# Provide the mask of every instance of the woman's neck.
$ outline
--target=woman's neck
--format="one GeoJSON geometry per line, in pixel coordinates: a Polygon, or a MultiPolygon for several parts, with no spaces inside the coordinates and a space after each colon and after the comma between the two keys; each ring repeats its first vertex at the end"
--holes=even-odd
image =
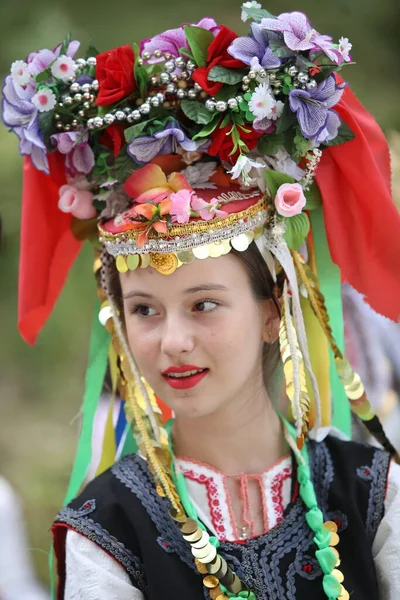
{"type": "Polygon", "coordinates": [[[187,457],[205,463],[226,474],[249,473],[259,473],[267,469],[289,450],[286,444],[282,431],[281,423],[264,389],[260,394],[237,403],[232,403],[218,413],[194,419],[176,418],[172,431],[175,455],[187,457]]]}

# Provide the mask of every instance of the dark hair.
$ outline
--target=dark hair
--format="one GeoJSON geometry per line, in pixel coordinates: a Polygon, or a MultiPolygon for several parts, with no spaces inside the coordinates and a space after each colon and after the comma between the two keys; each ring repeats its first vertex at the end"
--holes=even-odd
{"type": "MultiPolygon", "coordinates": [[[[263,257],[258,249],[257,245],[253,241],[246,251],[237,251],[233,248],[231,252],[243,265],[247,273],[252,291],[256,301],[272,300],[276,308],[278,316],[280,316],[280,309],[278,300],[281,292],[283,281],[283,272],[278,277],[276,284],[273,280],[270,272],[263,257]]],[[[262,361],[264,384],[267,389],[271,399],[278,401],[282,378],[282,370],[280,366],[279,340],[271,344],[267,343],[264,344],[262,361]]],[[[124,312],[123,308],[122,293],[119,276],[117,269],[114,267],[110,270],[109,285],[110,291],[117,305],[123,321],[124,312]]]]}

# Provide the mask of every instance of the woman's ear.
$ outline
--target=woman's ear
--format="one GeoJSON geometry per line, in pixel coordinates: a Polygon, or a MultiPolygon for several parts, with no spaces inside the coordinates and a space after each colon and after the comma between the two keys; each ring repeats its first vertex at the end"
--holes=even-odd
{"type": "Polygon", "coordinates": [[[270,299],[263,302],[263,341],[269,344],[272,344],[278,340],[279,336],[280,318],[280,314],[278,308],[280,304],[280,299],[270,299]]]}

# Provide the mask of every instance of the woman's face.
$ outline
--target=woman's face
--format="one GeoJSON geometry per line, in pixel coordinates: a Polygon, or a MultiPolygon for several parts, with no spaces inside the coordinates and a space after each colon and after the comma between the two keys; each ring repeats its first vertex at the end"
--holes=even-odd
{"type": "Polygon", "coordinates": [[[120,275],[126,326],[129,346],[142,373],[157,395],[179,416],[187,418],[207,416],[220,410],[237,400],[243,399],[262,385],[262,349],[264,341],[269,341],[276,315],[272,301],[259,302],[255,300],[245,268],[234,255],[226,255],[217,259],[195,260],[192,264],[180,266],[172,275],[164,276],[152,268],[138,269],[120,275]]]}

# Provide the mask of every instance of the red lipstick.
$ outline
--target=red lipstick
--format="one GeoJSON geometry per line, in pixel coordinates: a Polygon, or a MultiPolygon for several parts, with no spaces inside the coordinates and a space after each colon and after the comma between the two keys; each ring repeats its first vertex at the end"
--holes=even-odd
{"type": "Polygon", "coordinates": [[[166,382],[174,389],[188,389],[195,386],[208,374],[209,370],[193,365],[182,365],[180,366],[172,366],[163,371],[162,374],[166,382]]]}

